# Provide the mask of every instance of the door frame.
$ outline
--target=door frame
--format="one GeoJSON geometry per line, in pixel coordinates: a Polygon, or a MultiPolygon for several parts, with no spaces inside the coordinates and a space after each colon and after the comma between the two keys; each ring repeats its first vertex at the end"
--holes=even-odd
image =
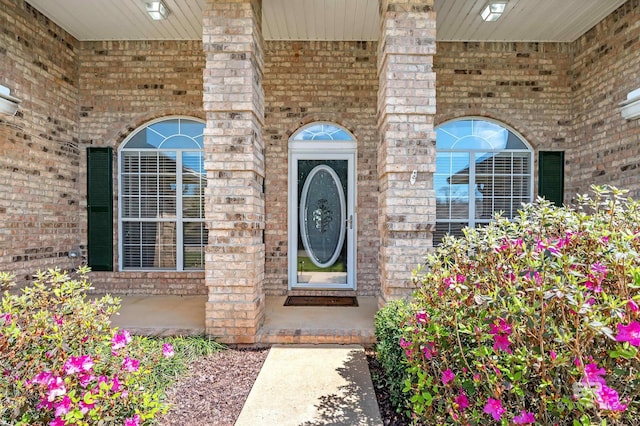
{"type": "Polygon", "coordinates": [[[298,290],[302,289],[315,290],[356,290],[356,253],[357,219],[355,206],[357,198],[356,187],[356,159],[357,141],[289,141],[288,168],[288,290],[298,290]],[[297,283],[297,259],[299,228],[299,216],[298,209],[300,200],[298,198],[298,160],[348,160],[347,175],[346,220],[350,221],[346,228],[347,260],[347,284],[297,283]]]}

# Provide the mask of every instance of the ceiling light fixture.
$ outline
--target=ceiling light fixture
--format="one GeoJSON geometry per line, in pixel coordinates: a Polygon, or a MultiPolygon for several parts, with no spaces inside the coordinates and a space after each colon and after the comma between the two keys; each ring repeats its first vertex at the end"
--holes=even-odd
{"type": "Polygon", "coordinates": [[[505,10],[508,0],[490,0],[485,6],[481,12],[481,16],[484,21],[496,21],[501,17],[505,10]]]}
{"type": "Polygon", "coordinates": [[[154,20],[163,20],[167,18],[170,12],[164,1],[160,0],[158,1],[145,1],[146,10],[149,16],[154,20]]]}

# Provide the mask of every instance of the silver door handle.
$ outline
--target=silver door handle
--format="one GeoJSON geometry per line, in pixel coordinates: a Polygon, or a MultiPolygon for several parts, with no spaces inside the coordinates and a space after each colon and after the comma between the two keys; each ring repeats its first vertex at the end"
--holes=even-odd
{"type": "Polygon", "coordinates": [[[353,215],[349,215],[349,219],[348,217],[347,221],[349,228],[349,229],[353,229],[353,215]]]}

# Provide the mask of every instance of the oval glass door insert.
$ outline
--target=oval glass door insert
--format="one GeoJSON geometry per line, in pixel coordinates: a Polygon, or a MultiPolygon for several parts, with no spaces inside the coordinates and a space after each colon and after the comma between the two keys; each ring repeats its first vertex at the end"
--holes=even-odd
{"type": "Polygon", "coordinates": [[[335,171],[327,165],[318,165],[309,173],[302,190],[300,204],[300,229],[302,243],[309,258],[318,268],[327,268],[333,265],[340,255],[344,243],[346,223],[345,195],[339,178],[335,171]]]}

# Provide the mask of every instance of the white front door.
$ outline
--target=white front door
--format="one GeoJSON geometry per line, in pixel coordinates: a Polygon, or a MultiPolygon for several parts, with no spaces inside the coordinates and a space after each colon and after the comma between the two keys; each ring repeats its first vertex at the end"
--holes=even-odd
{"type": "Polygon", "coordinates": [[[289,289],[334,289],[355,290],[355,237],[356,233],[355,206],[355,147],[349,144],[346,149],[336,149],[336,143],[307,143],[296,148],[296,143],[290,144],[289,169],[289,245],[289,289]]]}

